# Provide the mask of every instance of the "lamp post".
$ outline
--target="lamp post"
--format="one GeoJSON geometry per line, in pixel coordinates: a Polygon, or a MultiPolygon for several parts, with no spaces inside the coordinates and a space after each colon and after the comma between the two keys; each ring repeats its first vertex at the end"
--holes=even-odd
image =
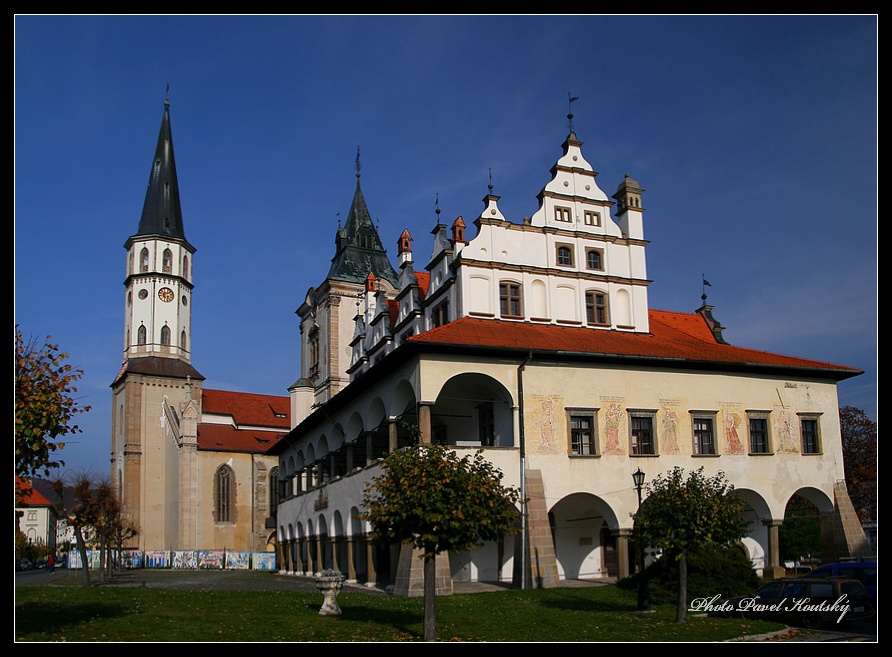
{"type": "MultiPolygon", "coordinates": [[[[649,588],[647,578],[645,571],[645,550],[642,537],[638,535],[637,539],[639,555],[639,571],[638,596],[637,611],[650,611],[650,601],[649,588]]],[[[639,468],[632,475],[634,484],[638,495],[638,511],[640,512],[642,500],[642,491],[645,479],[645,473],[639,468]]]]}

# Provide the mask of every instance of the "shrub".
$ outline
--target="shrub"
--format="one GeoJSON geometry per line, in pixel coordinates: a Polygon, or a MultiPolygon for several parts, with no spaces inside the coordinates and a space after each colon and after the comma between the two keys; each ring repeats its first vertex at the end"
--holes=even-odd
{"type": "MultiPolygon", "coordinates": [[[[688,556],[688,600],[700,597],[711,597],[718,594],[725,597],[750,593],[758,587],[760,581],[750,562],[737,547],[713,547],[692,551],[688,556]]],[[[678,562],[669,558],[660,558],[646,568],[651,600],[653,604],[672,604],[676,602],[678,594],[678,562]]],[[[617,585],[621,588],[632,590],[637,589],[639,574],[637,573],[619,581],[617,585]]]]}

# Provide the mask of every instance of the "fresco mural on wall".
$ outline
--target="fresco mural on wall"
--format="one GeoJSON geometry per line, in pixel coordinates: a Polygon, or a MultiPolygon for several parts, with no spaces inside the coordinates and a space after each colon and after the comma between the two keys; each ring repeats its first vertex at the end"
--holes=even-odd
{"type": "Polygon", "coordinates": [[[669,406],[664,404],[661,420],[663,441],[660,452],[670,454],[675,454],[679,453],[678,438],[678,416],[674,409],[669,406]]]}
{"type": "Polygon", "coordinates": [[[532,403],[530,413],[533,417],[533,426],[537,427],[538,442],[533,451],[541,453],[558,453],[558,442],[556,438],[556,424],[555,407],[562,408],[563,404],[562,398],[549,395],[532,395],[532,398],[538,402],[538,406],[532,403]]]}
{"type": "Polygon", "coordinates": [[[620,432],[624,417],[624,413],[622,407],[617,403],[609,403],[605,411],[606,441],[604,454],[623,455],[627,452],[620,445],[620,432]]]}
{"type": "Polygon", "coordinates": [[[779,441],[777,453],[798,453],[798,451],[793,424],[789,414],[784,408],[778,414],[775,424],[775,432],[778,437],[779,441]]]}
{"type": "Polygon", "coordinates": [[[743,414],[741,410],[737,409],[732,410],[724,409],[725,445],[725,453],[737,455],[745,454],[745,448],[743,443],[740,439],[739,430],[743,421],[743,414]]]}

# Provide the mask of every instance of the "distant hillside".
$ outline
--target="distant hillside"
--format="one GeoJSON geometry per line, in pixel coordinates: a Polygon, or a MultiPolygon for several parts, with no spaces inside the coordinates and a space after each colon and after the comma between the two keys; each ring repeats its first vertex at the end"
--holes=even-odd
{"type": "MultiPolygon", "coordinates": [[[[45,497],[53,504],[57,504],[58,500],[57,495],[53,488],[53,481],[36,478],[32,478],[31,483],[34,489],[41,493],[45,497]]],[[[62,498],[63,504],[63,508],[70,509],[74,506],[74,493],[72,488],[66,485],[63,489],[63,494],[62,498]]]]}

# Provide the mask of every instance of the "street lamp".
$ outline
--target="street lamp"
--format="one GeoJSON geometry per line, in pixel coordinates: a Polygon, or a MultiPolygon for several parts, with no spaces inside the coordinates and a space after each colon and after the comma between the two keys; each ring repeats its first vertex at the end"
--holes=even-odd
{"type": "MultiPolygon", "coordinates": [[[[637,538],[639,557],[639,571],[638,596],[637,611],[650,611],[650,602],[649,587],[645,570],[645,551],[643,539],[640,535],[637,538]]],[[[645,473],[639,468],[632,475],[634,484],[638,497],[638,510],[640,514],[642,499],[642,491],[645,479],[645,473]]]]}

